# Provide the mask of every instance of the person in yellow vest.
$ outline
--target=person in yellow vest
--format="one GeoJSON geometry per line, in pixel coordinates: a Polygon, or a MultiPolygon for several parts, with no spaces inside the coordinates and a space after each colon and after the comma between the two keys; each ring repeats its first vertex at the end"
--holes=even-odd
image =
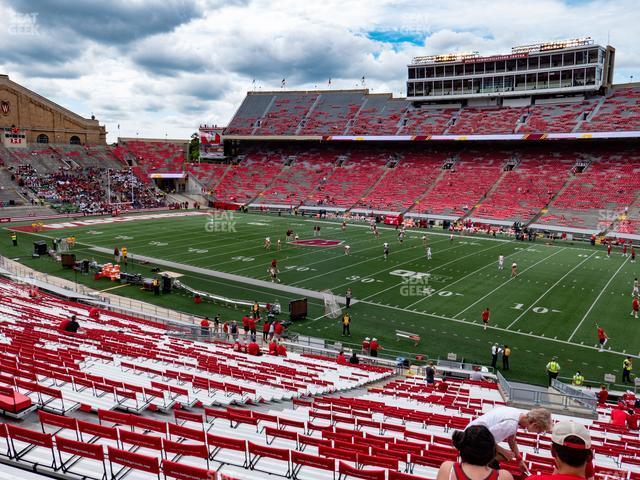
{"type": "Polygon", "coordinates": [[[572,384],[576,386],[582,386],[584,382],[584,376],[579,372],[581,371],[577,371],[574,375],[572,380],[572,384]]]}
{"type": "Polygon", "coordinates": [[[503,348],[502,359],[503,366],[503,370],[505,371],[509,370],[509,361],[511,353],[511,350],[509,346],[505,344],[503,348]]]}
{"type": "Polygon", "coordinates": [[[631,357],[627,357],[623,362],[623,372],[622,379],[623,383],[627,383],[627,382],[631,383],[631,377],[630,377],[632,369],[632,362],[631,357]]]}
{"type": "Polygon", "coordinates": [[[11,232],[11,240],[14,247],[17,246],[17,236],[16,232],[11,232]]]}
{"type": "Polygon", "coordinates": [[[351,320],[350,316],[348,312],[346,312],[343,316],[342,322],[343,328],[342,336],[350,336],[350,324],[351,320]]]}
{"type": "Polygon", "coordinates": [[[127,267],[127,257],[128,253],[126,245],[121,248],[121,252],[125,267],[126,265],[127,267]]]}
{"type": "Polygon", "coordinates": [[[553,358],[546,366],[546,368],[548,376],[548,385],[551,386],[552,380],[556,378],[557,378],[558,375],[560,370],[560,366],[558,362],[557,361],[557,357],[553,357],[553,358]]]}

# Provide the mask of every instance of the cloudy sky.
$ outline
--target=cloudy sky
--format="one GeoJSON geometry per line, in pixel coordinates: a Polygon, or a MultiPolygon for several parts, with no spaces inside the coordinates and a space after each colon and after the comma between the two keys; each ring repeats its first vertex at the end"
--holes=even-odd
{"type": "Polygon", "coordinates": [[[482,54],[506,53],[514,45],[590,35],[599,43],[616,47],[616,83],[628,82],[631,76],[640,81],[640,11],[640,0],[522,0],[462,1],[310,0],[0,0],[0,73],[84,116],[95,115],[108,129],[110,143],[120,136],[187,138],[202,123],[227,124],[247,90],[278,90],[284,77],[288,89],[326,88],[331,77],[331,88],[353,88],[365,76],[366,87],[375,92],[391,92],[397,96],[404,95],[405,66],[413,56],[434,53],[478,51],[482,54]]]}

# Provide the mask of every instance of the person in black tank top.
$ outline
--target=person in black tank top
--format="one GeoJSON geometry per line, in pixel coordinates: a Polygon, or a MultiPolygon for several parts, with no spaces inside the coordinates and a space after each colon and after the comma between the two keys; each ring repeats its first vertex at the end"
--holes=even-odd
{"type": "Polygon", "coordinates": [[[493,470],[488,465],[495,459],[496,451],[496,446],[494,437],[487,427],[480,425],[472,425],[464,431],[455,431],[452,436],[453,444],[460,454],[460,462],[447,461],[442,464],[435,480],[513,480],[512,474],[504,470],[493,470]]]}

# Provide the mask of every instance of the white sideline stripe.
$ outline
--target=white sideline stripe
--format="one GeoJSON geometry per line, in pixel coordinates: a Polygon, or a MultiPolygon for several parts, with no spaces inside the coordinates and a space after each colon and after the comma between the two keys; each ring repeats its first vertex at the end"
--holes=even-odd
{"type": "MultiPolygon", "coordinates": [[[[480,323],[448,317],[441,315],[419,311],[409,310],[405,308],[392,306],[364,300],[360,300],[360,303],[376,306],[377,307],[390,309],[407,313],[458,323],[482,329],[484,326],[480,323]]],[[[575,343],[570,341],[544,337],[532,333],[510,330],[504,327],[488,326],[487,328],[497,331],[501,331],[510,334],[523,336],[572,346],[599,351],[598,347],[575,343]]],[[[607,350],[603,353],[609,353],[622,356],[630,356],[633,358],[640,358],[640,355],[634,355],[627,352],[623,352],[611,350],[607,350]]]]}
{"type": "Polygon", "coordinates": [[[611,277],[602,289],[596,298],[583,317],[572,333],[568,339],[570,342],[574,336],[590,313],[600,298],[606,290],[610,284],[620,271],[624,267],[626,263],[631,257],[627,257],[625,260],[611,277]]]}
{"type": "Polygon", "coordinates": [[[567,272],[550,287],[539,297],[533,302],[532,302],[530,306],[510,324],[505,328],[510,329],[518,321],[532,308],[554,288],[565,278],[588,260],[598,252],[594,251],[593,253],[584,259],[570,270],[567,272]]]}
{"type": "MultiPolygon", "coordinates": [[[[454,319],[465,312],[478,303],[494,293],[494,292],[503,287],[518,277],[511,277],[505,282],[504,282],[482,297],[470,305],[460,312],[453,316],[454,319]]],[[[533,268],[542,262],[543,262],[555,255],[565,250],[563,249],[556,251],[550,255],[538,261],[532,265],[524,269],[519,275],[523,274],[527,271],[533,268]]]]}
{"type": "MultiPolygon", "coordinates": [[[[487,267],[493,263],[485,265],[481,267],[475,271],[470,273],[451,283],[439,289],[409,305],[407,308],[413,307],[414,306],[422,301],[427,299],[433,296],[437,293],[447,288],[461,280],[487,267]]],[[[476,255],[478,254],[494,248],[500,245],[494,245],[487,248],[464,256],[446,263],[441,266],[442,267],[454,262],[468,257],[469,256],[476,255]]],[[[433,270],[436,270],[441,267],[438,267],[433,270]]],[[[518,253],[517,251],[513,254],[518,253]]]]}
{"type": "MultiPolygon", "coordinates": [[[[129,257],[132,260],[141,260],[163,266],[205,275],[211,277],[229,280],[243,284],[253,285],[275,291],[281,291],[323,300],[324,296],[321,292],[288,285],[276,284],[271,282],[229,273],[212,270],[194,266],[136,254],[129,257]]],[[[102,253],[112,253],[112,250],[102,247],[96,247],[93,246],[89,249],[102,253]]],[[[335,299],[342,303],[346,302],[341,296],[335,299]]],[[[358,303],[352,300],[352,304],[358,303]]]]}

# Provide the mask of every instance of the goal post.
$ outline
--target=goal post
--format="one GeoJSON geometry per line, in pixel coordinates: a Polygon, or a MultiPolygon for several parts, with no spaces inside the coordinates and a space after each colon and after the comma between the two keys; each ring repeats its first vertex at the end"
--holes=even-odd
{"type": "Polygon", "coordinates": [[[341,317],[342,311],[338,303],[336,296],[329,290],[323,290],[322,292],[325,309],[325,316],[335,319],[341,317]]]}

